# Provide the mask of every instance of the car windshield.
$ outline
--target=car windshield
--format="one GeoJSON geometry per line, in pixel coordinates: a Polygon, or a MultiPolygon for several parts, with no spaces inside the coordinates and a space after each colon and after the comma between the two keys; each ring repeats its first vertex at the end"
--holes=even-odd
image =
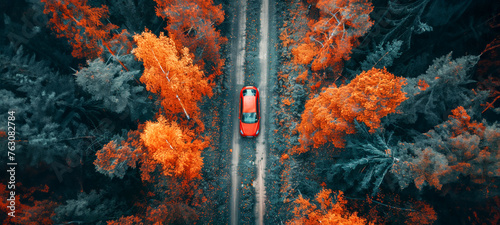
{"type": "Polygon", "coordinates": [[[245,89],[243,92],[243,96],[256,96],[256,91],[253,89],[245,89]]]}
{"type": "Polygon", "coordinates": [[[255,113],[243,113],[242,118],[242,122],[245,123],[255,123],[259,120],[257,118],[257,114],[255,113]]]}

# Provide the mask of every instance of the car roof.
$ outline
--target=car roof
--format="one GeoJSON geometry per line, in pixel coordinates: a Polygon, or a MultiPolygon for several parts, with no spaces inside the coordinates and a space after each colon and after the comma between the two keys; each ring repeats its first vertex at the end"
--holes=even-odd
{"type": "Polygon", "coordinates": [[[251,113],[256,112],[256,96],[244,96],[242,100],[243,104],[243,113],[251,113]]]}

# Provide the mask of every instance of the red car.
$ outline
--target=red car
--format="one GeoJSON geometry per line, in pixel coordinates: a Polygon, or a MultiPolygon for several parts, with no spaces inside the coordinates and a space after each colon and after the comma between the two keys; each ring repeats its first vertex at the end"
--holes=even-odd
{"type": "Polygon", "coordinates": [[[243,87],[240,93],[240,108],[239,112],[240,128],[240,134],[244,137],[254,137],[258,135],[260,130],[260,107],[259,92],[257,88],[253,86],[247,86],[243,87]]]}

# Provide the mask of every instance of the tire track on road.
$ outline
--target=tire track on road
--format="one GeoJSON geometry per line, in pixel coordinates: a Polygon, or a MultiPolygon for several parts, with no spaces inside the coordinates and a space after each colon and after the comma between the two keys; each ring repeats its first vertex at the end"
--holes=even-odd
{"type": "MultiPolygon", "coordinates": [[[[241,89],[244,83],[244,74],[245,50],[246,38],[245,34],[246,26],[246,10],[247,4],[246,0],[240,0],[239,5],[236,41],[236,47],[234,55],[237,58],[234,60],[235,64],[234,72],[235,80],[235,84],[233,87],[233,106],[238,106],[239,102],[239,89],[241,89]]],[[[237,225],[239,221],[239,177],[238,173],[240,153],[240,150],[239,139],[240,141],[239,128],[238,109],[237,107],[233,109],[232,117],[233,117],[232,155],[231,166],[231,191],[230,214],[230,225],[237,225]]]]}
{"type": "Polygon", "coordinates": [[[259,46],[260,76],[259,90],[261,102],[261,121],[260,134],[258,137],[256,147],[256,155],[257,177],[254,182],[256,197],[256,205],[255,209],[256,219],[256,224],[260,225],[265,224],[263,220],[265,212],[265,200],[266,190],[264,181],[265,177],[267,147],[265,141],[267,132],[266,128],[267,106],[268,94],[267,96],[268,72],[268,54],[269,32],[269,0],[263,0],[261,5],[260,24],[261,25],[260,30],[261,34],[259,46]]]}

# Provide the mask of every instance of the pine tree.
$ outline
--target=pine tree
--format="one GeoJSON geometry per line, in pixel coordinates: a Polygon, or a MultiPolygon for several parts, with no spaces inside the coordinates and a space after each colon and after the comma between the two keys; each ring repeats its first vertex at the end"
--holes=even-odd
{"type": "MultiPolygon", "coordinates": [[[[16,123],[20,124],[15,128],[19,134],[16,138],[25,144],[18,146],[19,154],[23,154],[26,164],[36,165],[42,162],[49,164],[61,159],[74,158],[75,153],[82,155],[81,149],[88,144],[87,140],[93,139],[87,126],[81,121],[86,119],[86,112],[92,112],[86,100],[76,94],[74,81],[71,76],[63,76],[52,71],[44,61],[36,61],[34,56],[24,55],[22,47],[13,52],[6,52],[0,55],[0,63],[5,67],[5,72],[2,76],[8,89],[1,89],[7,101],[0,103],[0,109],[5,111],[16,110],[16,123]]],[[[6,113],[0,117],[4,117],[6,122],[6,113]]]]}
{"type": "Polygon", "coordinates": [[[460,105],[465,107],[479,105],[487,97],[487,93],[483,92],[470,90],[467,85],[474,82],[470,78],[471,72],[478,60],[478,56],[465,56],[453,60],[451,54],[435,59],[433,64],[429,66],[426,72],[414,78],[407,78],[407,84],[402,88],[408,95],[408,100],[402,103],[399,108],[403,113],[389,116],[388,123],[399,122],[413,125],[421,114],[425,119],[425,124],[419,125],[428,129],[433,126],[442,122],[449,112],[460,105]]]}
{"type": "Polygon", "coordinates": [[[106,218],[118,217],[124,213],[122,209],[125,205],[123,201],[111,196],[111,197],[104,191],[98,192],[93,190],[88,193],[82,192],[78,194],[76,199],[66,200],[65,204],[59,205],[55,210],[54,222],[59,223],[64,223],[72,221],[80,221],[80,223],[96,223],[104,222],[106,218]]]}
{"type": "MultiPolygon", "coordinates": [[[[146,99],[143,92],[144,88],[138,85],[134,80],[139,72],[138,70],[130,71],[124,71],[122,67],[118,64],[111,63],[109,64],[104,63],[101,59],[97,59],[88,62],[88,67],[81,68],[75,75],[77,84],[83,88],[84,90],[92,95],[92,99],[102,103],[103,107],[113,112],[121,113],[128,108],[131,112],[138,108],[142,108],[141,114],[146,114],[148,110],[144,106],[146,99]]],[[[137,115],[131,119],[137,119],[137,115]]]]}
{"type": "Polygon", "coordinates": [[[398,58],[402,54],[400,50],[403,42],[399,40],[394,40],[391,42],[387,42],[384,46],[381,44],[376,47],[376,51],[369,53],[366,58],[365,61],[361,62],[361,70],[364,71],[370,70],[372,68],[388,68],[392,66],[394,60],[398,58]]]}
{"type": "Polygon", "coordinates": [[[396,164],[392,171],[398,178],[401,188],[406,188],[412,181],[420,189],[427,185],[434,187],[439,190],[445,185],[455,185],[469,181],[475,184],[477,191],[487,191],[486,186],[495,180],[500,174],[500,164],[498,152],[500,141],[500,127],[495,123],[490,125],[483,120],[482,124],[476,121],[472,121],[466,110],[462,107],[458,107],[453,110],[448,120],[436,126],[427,132],[422,136],[415,139],[416,143],[408,143],[404,142],[400,143],[400,151],[403,152],[400,162],[396,164]]]}
{"type": "Polygon", "coordinates": [[[344,151],[339,154],[339,158],[334,164],[326,163],[330,166],[326,168],[327,178],[330,183],[334,183],[340,179],[345,183],[337,186],[354,191],[356,193],[368,193],[373,196],[378,193],[380,187],[384,179],[395,163],[399,162],[397,148],[391,145],[392,132],[386,136],[382,133],[371,134],[365,126],[355,121],[356,129],[358,131],[356,135],[349,136],[348,142],[344,151]]]}
{"type": "Polygon", "coordinates": [[[430,0],[404,1],[396,1],[392,0],[388,2],[387,11],[379,17],[375,17],[374,20],[378,21],[377,25],[374,29],[378,30],[379,37],[375,37],[378,43],[385,43],[394,40],[401,40],[405,43],[403,50],[409,49],[411,44],[411,39],[414,34],[422,34],[422,33],[431,31],[434,29],[426,23],[422,21],[422,16],[430,0]]]}

